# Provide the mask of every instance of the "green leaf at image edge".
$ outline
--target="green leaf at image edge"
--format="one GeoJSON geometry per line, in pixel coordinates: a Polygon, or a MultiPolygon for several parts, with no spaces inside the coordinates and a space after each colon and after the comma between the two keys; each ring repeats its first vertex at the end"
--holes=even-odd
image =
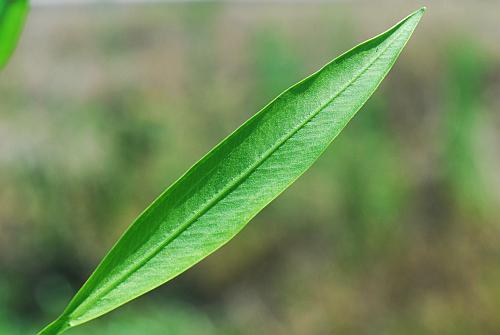
{"type": "Polygon", "coordinates": [[[4,68],[17,45],[18,40],[23,28],[25,19],[29,9],[29,5],[28,0],[0,0],[0,70],[4,68]]]}
{"type": "Polygon", "coordinates": [[[377,88],[396,60],[423,15],[424,7],[409,16],[388,31],[354,48],[337,58],[315,73],[285,91],[214,148],[157,198],[133,223],[105,257],[91,276],[71,301],[59,318],[41,331],[38,335],[53,335],[98,317],[170,280],[218,249],[236,235],[253,217],[304,173],[325,150],[377,88]]]}

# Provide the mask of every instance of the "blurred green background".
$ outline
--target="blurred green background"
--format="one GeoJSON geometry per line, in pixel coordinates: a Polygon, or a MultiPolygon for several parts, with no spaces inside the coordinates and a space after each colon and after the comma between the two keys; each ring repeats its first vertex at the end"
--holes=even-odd
{"type": "Polygon", "coordinates": [[[31,334],[62,311],[66,303],[87,278],[107,250],[148,203],[214,145],[284,89],[344,51],[382,31],[423,4],[429,9],[401,58],[374,96],[311,170],[252,221],[244,231],[222,249],[170,283],[93,322],[69,331],[68,335],[197,334],[500,334],[500,48],[499,1],[396,1],[171,3],[115,5],[34,5],[19,46],[9,66],[0,75],[0,334],[31,334]]]}

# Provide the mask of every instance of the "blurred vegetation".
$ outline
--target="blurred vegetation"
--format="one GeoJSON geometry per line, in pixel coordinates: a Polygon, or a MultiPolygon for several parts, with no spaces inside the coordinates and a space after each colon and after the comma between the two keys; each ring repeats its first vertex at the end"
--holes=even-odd
{"type": "MultiPolygon", "coordinates": [[[[490,6],[475,5],[473,15],[457,15],[441,29],[449,8],[443,5],[431,9],[404,54],[378,92],[310,172],[255,219],[234,241],[177,279],[133,303],[68,334],[402,334],[479,334],[500,332],[500,229],[499,123],[500,50],[493,45],[493,31],[473,28],[491,25],[490,6]]],[[[375,5],[248,5],[210,4],[33,8],[19,48],[9,67],[0,76],[0,334],[30,334],[60,311],[116,239],[149,202],[216,143],[286,87],[318,68],[337,54],[381,30],[414,7],[393,2],[388,15],[375,5]]]]}

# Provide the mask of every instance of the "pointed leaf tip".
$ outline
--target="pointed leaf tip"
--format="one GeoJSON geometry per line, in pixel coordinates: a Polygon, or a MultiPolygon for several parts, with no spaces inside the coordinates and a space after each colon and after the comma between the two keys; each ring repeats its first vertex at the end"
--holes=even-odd
{"type": "Polygon", "coordinates": [[[409,16],[415,16],[419,18],[420,19],[423,15],[425,12],[427,8],[428,7],[424,6],[422,7],[417,10],[412,14],[409,16]]]}

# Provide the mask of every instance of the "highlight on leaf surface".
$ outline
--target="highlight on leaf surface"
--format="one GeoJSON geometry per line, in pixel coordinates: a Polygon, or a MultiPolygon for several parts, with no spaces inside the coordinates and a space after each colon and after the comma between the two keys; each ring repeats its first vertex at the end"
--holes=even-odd
{"type": "Polygon", "coordinates": [[[136,220],[118,241],[58,318],[41,331],[38,335],[53,335],[98,317],[174,278],[228,242],[261,210],[289,186],[313,164],[373,93],[392,66],[410,37],[424,12],[423,7],[384,33],[361,44],[335,59],[318,71],[285,91],[214,148],[158,197],[136,220]]]}
{"type": "Polygon", "coordinates": [[[0,70],[6,65],[17,44],[20,35],[24,25],[25,18],[28,12],[29,8],[28,0],[0,0],[0,70]]]}

